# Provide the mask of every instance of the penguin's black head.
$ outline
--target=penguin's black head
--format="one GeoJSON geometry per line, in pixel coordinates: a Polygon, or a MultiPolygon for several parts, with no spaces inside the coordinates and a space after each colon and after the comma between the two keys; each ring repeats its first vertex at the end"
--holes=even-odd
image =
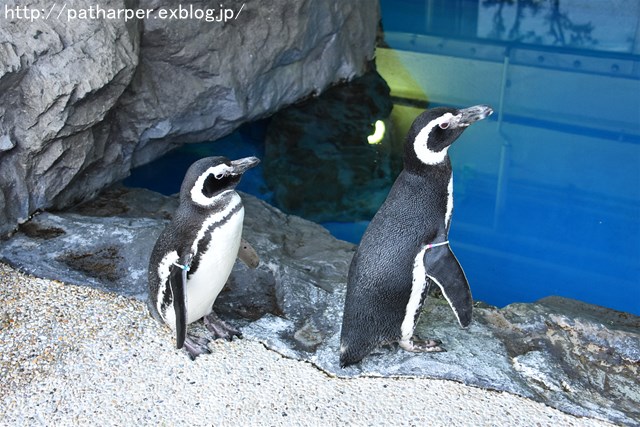
{"type": "Polygon", "coordinates": [[[217,156],[200,159],[191,165],[186,174],[181,187],[180,195],[181,201],[185,200],[200,206],[207,207],[212,205],[219,194],[227,190],[233,190],[239,182],[244,172],[250,168],[255,166],[261,161],[255,157],[249,157],[232,161],[225,157],[217,156]]]}
{"type": "Polygon", "coordinates": [[[469,108],[459,109],[440,107],[427,110],[417,117],[409,130],[405,144],[405,167],[409,166],[434,165],[441,163],[445,160],[449,146],[455,141],[470,124],[488,117],[493,111],[488,105],[478,105],[469,108]]]}

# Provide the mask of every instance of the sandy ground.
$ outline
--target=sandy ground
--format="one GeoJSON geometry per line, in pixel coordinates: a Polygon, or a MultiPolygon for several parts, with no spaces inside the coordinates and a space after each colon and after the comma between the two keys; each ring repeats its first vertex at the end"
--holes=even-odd
{"type": "Polygon", "coordinates": [[[256,342],[245,339],[211,343],[212,354],[190,361],[184,352],[174,349],[171,333],[151,319],[140,301],[94,290],[26,276],[0,263],[0,374],[0,425],[254,425],[258,426],[369,425],[394,425],[599,426],[608,424],[597,420],[578,418],[518,396],[470,387],[452,381],[406,378],[359,378],[346,380],[330,377],[309,364],[285,358],[256,342]]]}

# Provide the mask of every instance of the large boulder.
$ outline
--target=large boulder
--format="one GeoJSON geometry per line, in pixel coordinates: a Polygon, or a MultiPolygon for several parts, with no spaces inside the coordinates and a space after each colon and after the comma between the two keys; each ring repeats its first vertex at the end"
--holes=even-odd
{"type": "Polygon", "coordinates": [[[96,194],[102,188],[126,176],[131,168],[147,162],[184,143],[216,139],[231,132],[242,123],[269,115],[296,100],[321,92],[335,82],[350,79],[364,72],[373,55],[379,12],[377,0],[346,2],[335,0],[276,0],[266,3],[259,0],[250,0],[222,10],[219,2],[195,1],[186,6],[163,0],[112,0],[99,3],[102,13],[128,9],[149,11],[147,19],[81,19],[81,12],[98,14],[96,4],[83,0],[54,4],[48,1],[29,0],[25,2],[7,2],[5,19],[0,20],[0,125],[0,239],[39,209],[65,207],[96,194]],[[24,19],[32,9],[48,13],[38,19],[24,19]],[[213,21],[206,19],[205,10],[214,10],[213,21]],[[76,13],[78,18],[69,22],[70,13],[76,13]]]}
{"type": "MultiPolygon", "coordinates": [[[[89,167],[100,168],[99,164],[114,164],[118,170],[108,174],[117,175],[126,172],[126,161],[118,143],[109,142],[109,124],[104,120],[109,115],[132,78],[138,64],[140,27],[138,21],[84,19],[75,21],[70,25],[63,19],[26,19],[25,14],[35,10],[50,10],[52,3],[43,1],[9,2],[3,6],[4,19],[0,20],[0,141],[0,236],[13,229],[17,222],[22,222],[35,210],[49,206],[74,181],[82,181],[81,177],[89,167]]],[[[121,0],[110,0],[103,5],[109,8],[125,8],[125,2],[121,0]]],[[[95,190],[98,183],[86,183],[87,187],[95,190]]],[[[79,6],[81,2],[69,2],[68,6],[79,6]]]]}
{"type": "MultiPolygon", "coordinates": [[[[339,338],[347,271],[354,249],[352,244],[337,240],[317,224],[285,214],[254,197],[243,195],[246,210],[244,236],[261,256],[261,265],[254,271],[237,262],[227,285],[216,302],[215,310],[223,317],[241,328],[245,338],[259,341],[286,356],[310,362],[332,375],[344,377],[363,376],[414,376],[455,380],[471,385],[519,394],[571,413],[633,425],[640,419],[640,384],[637,380],[640,363],[640,317],[561,298],[548,298],[532,304],[515,304],[499,309],[476,303],[473,322],[468,329],[461,329],[445,300],[428,298],[416,332],[420,336],[442,340],[446,353],[412,354],[393,346],[379,349],[357,365],[342,370],[338,365],[339,338]]],[[[36,275],[79,285],[87,285],[145,299],[147,261],[155,240],[176,207],[177,200],[144,190],[116,188],[70,212],[42,213],[20,227],[20,231],[9,240],[0,244],[0,259],[36,275]]]]}

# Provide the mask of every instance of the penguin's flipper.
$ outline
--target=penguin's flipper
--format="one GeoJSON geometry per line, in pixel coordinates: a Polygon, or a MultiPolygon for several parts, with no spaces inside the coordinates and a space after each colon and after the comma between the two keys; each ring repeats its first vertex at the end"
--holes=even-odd
{"type": "Polygon", "coordinates": [[[255,269],[259,265],[260,261],[259,256],[250,244],[243,238],[241,242],[238,254],[238,258],[246,265],[250,268],[255,269]]]}
{"type": "Polygon", "coordinates": [[[448,245],[442,245],[425,251],[424,262],[427,277],[438,286],[449,303],[457,319],[462,327],[468,326],[471,321],[472,315],[472,307],[473,301],[469,285],[463,270],[455,256],[448,245]]]}
{"type": "Polygon", "coordinates": [[[169,284],[173,298],[173,306],[175,314],[176,325],[176,348],[179,349],[183,347],[185,341],[187,325],[186,298],[186,293],[185,293],[187,278],[187,269],[174,264],[170,267],[169,284]]]}

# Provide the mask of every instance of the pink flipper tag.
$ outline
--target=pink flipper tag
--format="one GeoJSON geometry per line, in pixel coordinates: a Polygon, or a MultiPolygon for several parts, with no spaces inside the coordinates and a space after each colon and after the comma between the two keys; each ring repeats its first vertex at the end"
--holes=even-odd
{"type": "Polygon", "coordinates": [[[446,241],[442,242],[434,244],[430,244],[426,245],[426,248],[427,250],[432,248],[435,247],[444,245],[449,244],[449,241],[446,241]]]}

